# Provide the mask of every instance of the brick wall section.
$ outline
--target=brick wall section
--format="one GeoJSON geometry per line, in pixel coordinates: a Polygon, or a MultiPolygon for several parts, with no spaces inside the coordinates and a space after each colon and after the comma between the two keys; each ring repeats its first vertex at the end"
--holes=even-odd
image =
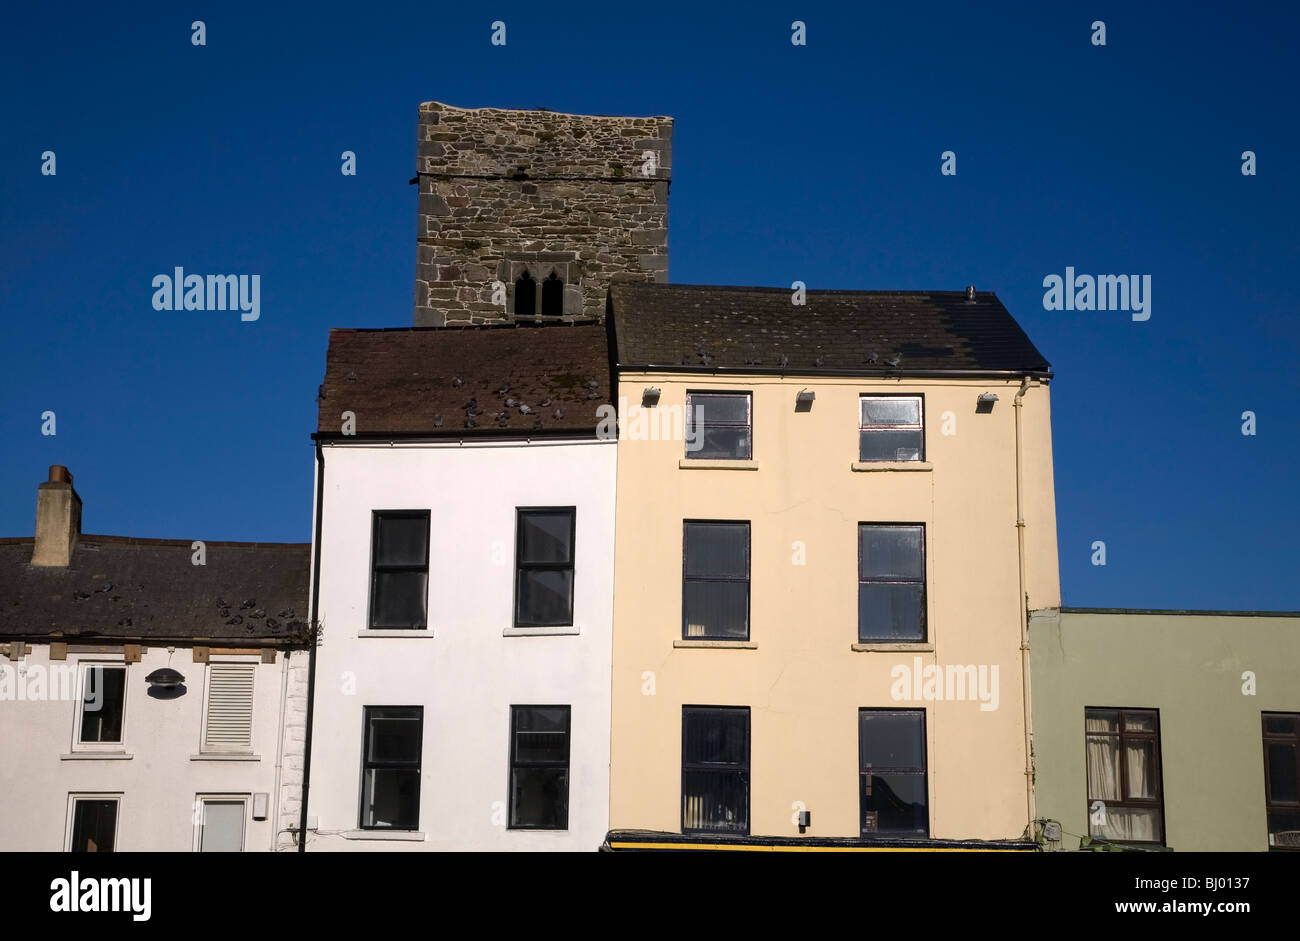
{"type": "Polygon", "coordinates": [[[515,318],[514,282],[525,268],[539,285],[554,271],[564,282],[563,319],[603,318],[607,288],[612,280],[668,281],[667,206],[671,167],[672,119],[570,115],[557,112],[454,108],[434,101],[420,105],[417,135],[417,173],[419,188],[415,306],[415,326],[497,322],[515,318]],[[494,282],[503,284],[505,297],[494,297],[494,282]]]}

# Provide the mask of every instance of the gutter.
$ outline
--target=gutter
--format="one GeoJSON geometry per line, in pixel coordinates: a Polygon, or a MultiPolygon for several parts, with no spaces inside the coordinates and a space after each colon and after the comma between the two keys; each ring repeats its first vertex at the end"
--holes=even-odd
{"type": "Polygon", "coordinates": [[[752,375],[792,377],[881,378],[903,379],[921,378],[1007,379],[1035,378],[1045,383],[1054,378],[1050,368],[1038,370],[902,369],[890,367],[866,369],[764,367],[759,365],[733,366],[719,366],[640,364],[620,363],[617,369],[622,372],[670,373],[704,375],[752,375]]]}
{"type": "Polygon", "coordinates": [[[1026,798],[1028,815],[1026,837],[1032,839],[1036,815],[1034,784],[1032,716],[1030,674],[1030,653],[1028,623],[1028,600],[1026,585],[1025,523],[1023,509],[1022,454],[1022,426],[1023,398],[1030,385],[1030,375],[1025,375],[1013,402],[1015,421],[1016,520],[1018,555],[1019,595],[1019,609],[1022,665],[1022,696],[1024,712],[1026,798]]]}
{"type": "Polygon", "coordinates": [[[304,758],[300,816],[298,832],[298,853],[305,853],[308,813],[308,803],[314,711],[314,693],[318,642],[318,616],[320,587],[321,541],[323,510],[324,458],[322,445],[317,440],[316,447],[317,478],[316,483],[316,500],[313,545],[314,551],[310,617],[311,643],[308,654],[309,658],[306,721],[304,744],[304,758]]]}

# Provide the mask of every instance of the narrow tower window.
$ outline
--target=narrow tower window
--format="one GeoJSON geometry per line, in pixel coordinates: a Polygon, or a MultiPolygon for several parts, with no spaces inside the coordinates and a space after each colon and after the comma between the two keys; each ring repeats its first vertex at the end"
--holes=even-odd
{"type": "Polygon", "coordinates": [[[515,284],[515,315],[520,316],[534,316],[536,312],[536,283],[527,271],[525,270],[515,284]]]}
{"type": "Polygon", "coordinates": [[[549,277],[542,282],[542,315],[558,317],[563,315],[563,301],[564,283],[553,270],[549,277]]]}

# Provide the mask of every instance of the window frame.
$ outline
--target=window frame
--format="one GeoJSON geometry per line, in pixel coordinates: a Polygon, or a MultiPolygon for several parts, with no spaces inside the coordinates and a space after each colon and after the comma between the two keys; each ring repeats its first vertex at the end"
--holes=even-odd
{"type": "Polygon", "coordinates": [[[68,793],[67,815],[65,829],[64,852],[81,852],[74,849],[74,844],[76,821],[76,805],[80,802],[103,801],[115,803],[113,833],[113,848],[107,852],[116,853],[122,851],[118,849],[124,792],[94,792],[74,791],[68,793]]]}
{"type": "Polygon", "coordinates": [[[362,706],[361,764],[358,797],[358,829],[370,832],[419,832],[423,784],[423,759],[424,705],[398,705],[374,704],[362,706]],[[365,821],[366,803],[366,777],[369,770],[395,769],[400,770],[413,768],[416,773],[417,784],[415,796],[414,824],[409,827],[367,825],[365,821]],[[370,752],[371,710],[402,709],[415,710],[418,716],[416,737],[419,747],[415,763],[390,761],[370,762],[369,757],[370,752]]]}
{"type": "Polygon", "coordinates": [[[928,525],[922,522],[888,521],[859,521],[857,528],[857,557],[858,611],[857,644],[906,644],[925,645],[931,643],[930,638],[928,610],[928,525]],[[920,585],[919,616],[920,638],[876,637],[864,636],[861,609],[862,590],[864,585],[916,585],[920,585]],[[862,544],[863,530],[868,528],[881,529],[920,529],[920,580],[894,577],[874,576],[864,577],[862,573],[864,563],[862,544]]]}
{"type": "Polygon", "coordinates": [[[569,830],[572,786],[572,704],[510,704],[510,729],[507,790],[507,830],[560,832],[569,830]],[[517,758],[516,745],[519,715],[525,710],[564,709],[566,719],[564,732],[565,740],[565,759],[563,765],[565,773],[564,813],[562,826],[515,824],[515,772],[519,769],[537,768],[552,769],[561,767],[557,762],[530,760],[521,761],[517,758]]]}
{"type": "Polygon", "coordinates": [[[421,510],[393,510],[371,509],[371,550],[369,570],[369,596],[367,608],[366,629],[372,631],[429,631],[429,605],[431,557],[431,511],[427,509],[421,510]],[[409,627],[376,626],[376,605],[379,597],[378,586],[378,577],[381,572],[407,572],[422,571],[425,577],[423,597],[424,615],[422,624],[409,627]],[[425,559],[423,566],[386,564],[382,566],[378,561],[379,551],[380,518],[392,518],[423,519],[425,523],[424,555],[425,559]]]}
{"type": "Polygon", "coordinates": [[[1286,814],[1300,816],[1300,793],[1296,802],[1276,802],[1273,797],[1271,766],[1268,755],[1268,748],[1271,743],[1293,746],[1297,779],[1300,783],[1300,712],[1262,711],[1261,716],[1261,727],[1264,763],[1265,793],[1265,824],[1269,842],[1268,851],[1293,853],[1300,850],[1300,844],[1293,846],[1275,845],[1274,840],[1275,833],[1268,818],[1275,814],[1286,814]],[[1267,724],[1270,719],[1285,719],[1291,721],[1293,730],[1289,733],[1268,731],[1267,724]]]}
{"type": "Polygon", "coordinates": [[[926,422],[925,397],[923,393],[891,393],[887,394],[867,393],[859,393],[858,402],[858,428],[859,436],[858,459],[859,463],[924,463],[926,459],[926,422]],[[889,431],[916,431],[920,433],[920,446],[917,458],[897,459],[899,458],[868,458],[863,455],[861,443],[863,435],[889,431]],[[902,424],[880,424],[868,425],[865,420],[864,405],[869,400],[916,400],[918,407],[919,422],[902,424]]]}
{"type": "Polygon", "coordinates": [[[192,852],[203,852],[202,847],[203,830],[206,818],[206,804],[210,802],[217,803],[240,803],[243,809],[240,852],[248,852],[248,828],[250,795],[246,793],[225,794],[199,792],[195,798],[196,808],[192,852]]]}
{"type": "Polygon", "coordinates": [[[929,790],[929,760],[928,719],[925,709],[903,709],[867,707],[858,707],[858,770],[859,836],[864,839],[930,839],[931,797],[929,790]],[[869,772],[863,764],[866,727],[864,720],[870,715],[881,716],[902,716],[919,719],[919,727],[923,765],[918,767],[908,766],[872,766],[870,773],[917,776],[921,778],[925,804],[925,825],[922,831],[910,830],[867,830],[865,798],[863,780],[869,772]]]}
{"type": "Polygon", "coordinates": [[[686,394],[686,411],[682,427],[686,459],[696,460],[736,461],[741,462],[753,461],[755,448],[754,433],[754,408],[753,391],[700,389],[687,389],[686,394]],[[721,456],[700,454],[704,447],[692,451],[689,446],[693,437],[698,441],[702,441],[703,428],[708,426],[695,427],[694,422],[695,413],[692,400],[695,396],[718,397],[743,397],[746,402],[746,421],[743,425],[737,422],[718,422],[712,423],[714,427],[725,428],[745,428],[748,432],[748,454],[741,456],[721,456]],[[692,437],[692,428],[697,432],[692,437]]]}
{"type": "Polygon", "coordinates": [[[748,706],[730,706],[683,704],[681,720],[681,770],[679,800],[681,834],[722,834],[744,836],[750,836],[752,821],[752,709],[748,706]],[[687,776],[691,771],[735,774],[743,780],[745,797],[745,816],[743,830],[731,829],[688,828],[686,814],[687,776]],[[733,767],[722,767],[706,763],[687,763],[687,739],[688,717],[690,713],[707,713],[717,715],[728,713],[742,713],[745,717],[745,742],[743,763],[738,763],[733,767]]]}
{"type": "Polygon", "coordinates": [[[129,664],[123,659],[111,660],[90,659],[77,661],[77,694],[74,700],[75,712],[72,745],[72,752],[77,753],[95,752],[114,753],[124,753],[126,748],[127,714],[127,705],[129,698],[129,664]],[[119,740],[107,742],[86,742],[82,740],[86,681],[88,670],[94,668],[111,668],[123,671],[121,714],[121,732],[119,740]]]}
{"type": "Polygon", "coordinates": [[[1085,794],[1085,814],[1089,839],[1113,843],[1156,846],[1166,845],[1167,836],[1163,790],[1163,763],[1159,708],[1096,706],[1085,706],[1084,746],[1085,794]],[[1108,810],[1112,807],[1137,810],[1157,810],[1160,828],[1160,840],[1114,839],[1092,833],[1091,805],[1100,800],[1108,810]],[[1091,736],[1114,738],[1118,745],[1121,799],[1116,800],[1094,798],[1090,792],[1087,744],[1091,736]],[[1154,745],[1154,790],[1157,796],[1153,799],[1129,798],[1128,762],[1124,760],[1126,741],[1138,741],[1152,741],[1154,745]],[[1116,712],[1118,716],[1118,728],[1116,733],[1091,731],[1086,728],[1089,712],[1116,712]],[[1128,732],[1127,715],[1151,716],[1153,727],[1151,732],[1139,730],[1128,732]]]}
{"type": "Polygon", "coordinates": [[[576,617],[575,607],[576,599],[576,505],[564,506],[538,506],[516,507],[513,590],[512,623],[515,628],[528,629],[574,626],[576,617]],[[568,608],[570,613],[567,621],[526,623],[520,620],[520,577],[523,570],[566,570],[570,571],[568,608]],[[523,563],[520,558],[523,540],[523,519],[525,513],[555,513],[568,511],[570,524],[569,539],[570,559],[566,566],[553,563],[523,563]]]}
{"type": "Polygon", "coordinates": [[[752,520],[683,519],[682,555],[681,618],[681,639],[687,641],[722,641],[749,642],[752,634],[752,520]],[[743,580],[733,576],[689,576],[688,571],[688,538],[689,526],[741,525],[745,527],[746,542],[745,553],[746,571],[743,581],[746,587],[745,630],[743,637],[727,635],[688,635],[687,588],[688,582],[739,582],[743,580]]]}

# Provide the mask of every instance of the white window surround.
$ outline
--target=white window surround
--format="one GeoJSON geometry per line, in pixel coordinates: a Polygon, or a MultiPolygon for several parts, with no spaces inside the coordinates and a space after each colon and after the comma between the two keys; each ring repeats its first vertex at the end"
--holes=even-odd
{"type": "Polygon", "coordinates": [[[528,627],[505,627],[501,634],[506,637],[580,635],[582,629],[576,625],[564,625],[562,626],[528,627]]]}
{"type": "Polygon", "coordinates": [[[913,471],[928,472],[933,470],[933,463],[916,461],[910,462],[860,462],[854,461],[851,465],[851,470],[857,472],[906,471],[913,471]]]}
{"type": "Polygon", "coordinates": [[[758,470],[759,466],[757,460],[731,459],[695,459],[681,458],[678,465],[680,469],[704,469],[754,471],[758,470]]]}
{"type": "Polygon", "coordinates": [[[66,812],[65,833],[63,848],[66,853],[71,851],[74,832],[75,808],[78,801],[107,800],[117,803],[114,824],[114,852],[118,851],[117,847],[122,813],[123,792],[77,792],[69,792],[66,812]]]}
{"type": "Polygon", "coordinates": [[[755,641],[723,640],[699,640],[675,639],[672,645],[676,648],[707,648],[730,649],[749,649],[754,650],[758,649],[758,645],[755,641]]]}
{"type": "Polygon", "coordinates": [[[377,841],[399,841],[422,842],[427,838],[423,831],[414,831],[396,830],[390,831],[369,829],[371,830],[347,830],[339,833],[344,839],[362,841],[370,840],[377,841]]]}
{"type": "Polygon", "coordinates": [[[357,638],[395,638],[418,639],[430,639],[435,636],[432,627],[413,629],[362,629],[357,634],[357,638]]]}
{"type": "Polygon", "coordinates": [[[88,656],[76,661],[77,669],[73,693],[74,715],[74,724],[69,757],[89,757],[102,755],[106,757],[132,757],[126,753],[125,734],[127,727],[126,709],[129,696],[130,665],[121,657],[115,659],[98,656],[88,656]],[[124,671],[122,702],[121,735],[119,741],[105,742],[81,742],[82,724],[84,716],[84,695],[87,670],[95,667],[118,668],[124,671]]]}
{"type": "Polygon", "coordinates": [[[935,651],[935,644],[931,641],[910,643],[906,642],[892,643],[851,643],[851,651],[856,652],[915,652],[922,653],[935,651]]]}
{"type": "Polygon", "coordinates": [[[192,850],[198,853],[202,848],[203,828],[206,817],[206,804],[210,802],[215,803],[239,803],[243,809],[243,829],[241,835],[241,852],[247,849],[247,828],[249,805],[252,796],[247,793],[222,794],[218,793],[201,793],[196,795],[194,807],[194,830],[192,850]]]}

